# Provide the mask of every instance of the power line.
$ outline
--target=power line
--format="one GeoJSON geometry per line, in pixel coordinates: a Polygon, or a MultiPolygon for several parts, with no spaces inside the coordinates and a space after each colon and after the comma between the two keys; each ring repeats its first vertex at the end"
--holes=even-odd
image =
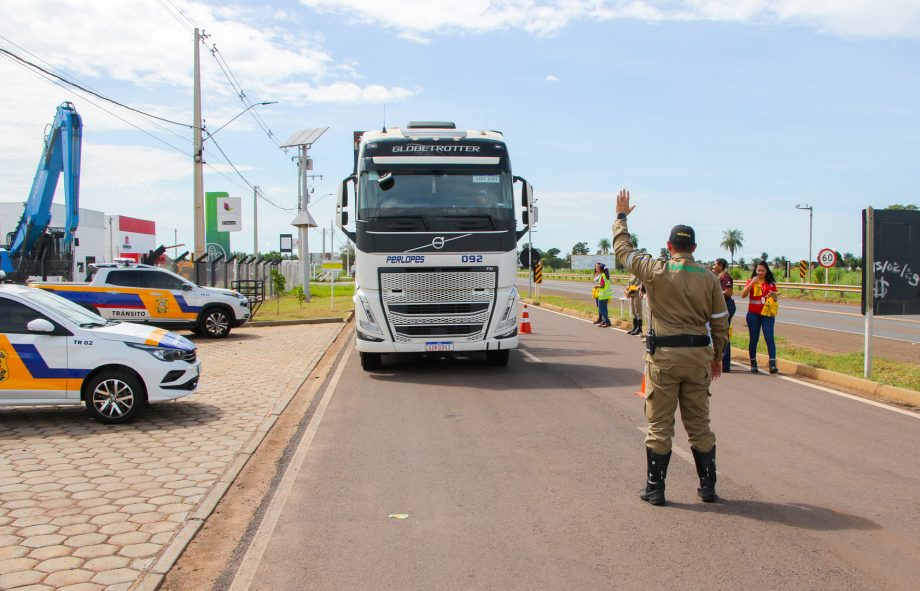
{"type": "Polygon", "coordinates": [[[4,48],[0,48],[1,53],[27,66],[39,71],[48,76],[55,78],[68,85],[106,101],[144,116],[175,125],[193,129],[192,125],[174,121],[148,113],[127,105],[89,89],[79,84],[46,69],[4,48]]]}
{"type": "Polygon", "coordinates": [[[194,22],[190,18],[186,16],[184,12],[180,7],[170,0],[157,0],[158,3],[181,25],[191,32],[196,26],[194,22]]]}
{"type": "MultiPolygon", "coordinates": [[[[243,181],[249,189],[255,191],[254,187],[238,169],[233,163],[221,147],[216,141],[212,135],[208,134],[207,140],[211,141],[224,158],[226,162],[243,181]]],[[[265,195],[260,190],[258,193],[262,199],[271,205],[279,209],[287,211],[292,211],[296,208],[286,208],[279,205],[265,195]]]]}
{"type": "MultiPolygon", "coordinates": [[[[178,147],[159,137],[151,133],[139,126],[107,109],[98,103],[84,97],[87,102],[95,106],[104,112],[149,136],[150,137],[183,154],[188,155],[189,151],[178,147]]],[[[21,66],[27,71],[40,78],[65,90],[70,90],[60,83],[56,80],[48,77],[16,61],[10,60],[15,64],[21,66]]]]}

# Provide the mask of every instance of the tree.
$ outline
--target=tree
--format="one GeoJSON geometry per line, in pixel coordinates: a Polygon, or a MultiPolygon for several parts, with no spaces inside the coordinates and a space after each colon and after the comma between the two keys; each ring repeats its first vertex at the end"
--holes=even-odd
{"type": "Polygon", "coordinates": [[[743,234],[740,230],[734,229],[730,229],[723,231],[723,240],[720,245],[723,248],[730,252],[731,264],[734,264],[734,255],[736,251],[743,247],[743,234]]]}
{"type": "Polygon", "coordinates": [[[746,267],[746,260],[742,257],[740,257],[738,261],[738,265],[741,269],[742,268],[746,267]]]}
{"type": "Polygon", "coordinates": [[[843,265],[847,270],[852,271],[856,269],[858,264],[856,258],[852,253],[848,252],[843,255],[843,265]]]}
{"type": "Polygon", "coordinates": [[[759,260],[767,264],[769,260],[769,256],[767,252],[762,252],[759,260]]]}
{"type": "Polygon", "coordinates": [[[899,204],[892,204],[885,209],[892,210],[899,210],[916,211],[918,210],[918,206],[914,204],[909,204],[905,205],[899,204]]]}
{"type": "Polygon", "coordinates": [[[661,248],[660,251],[660,258],[664,260],[670,260],[670,253],[667,248],[661,248]]]}
{"type": "Polygon", "coordinates": [[[639,241],[638,236],[638,235],[634,233],[630,233],[630,241],[632,245],[633,248],[638,248],[639,241]]]}
{"type": "Polygon", "coordinates": [[[560,249],[556,248],[551,248],[542,254],[541,260],[545,270],[549,268],[555,269],[564,268],[566,264],[564,259],[559,257],[560,249]]]}
{"type": "Polygon", "coordinates": [[[589,250],[588,246],[586,242],[577,242],[573,247],[571,253],[573,255],[589,255],[589,250]]]}
{"type": "Polygon", "coordinates": [[[609,254],[611,248],[611,244],[610,240],[606,238],[602,238],[598,243],[599,253],[605,255],[609,254]]]}

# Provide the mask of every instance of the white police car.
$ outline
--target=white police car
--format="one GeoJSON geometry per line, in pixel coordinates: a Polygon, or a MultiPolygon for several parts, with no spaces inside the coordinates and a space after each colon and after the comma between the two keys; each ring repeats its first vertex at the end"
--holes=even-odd
{"type": "Polygon", "coordinates": [[[46,291],[13,284],[1,284],[0,289],[0,406],[82,404],[93,418],[105,423],[122,423],[133,419],[146,403],[170,400],[189,395],[197,390],[200,366],[195,345],[183,337],[159,328],[105,319],[66,299],[46,291]]]}

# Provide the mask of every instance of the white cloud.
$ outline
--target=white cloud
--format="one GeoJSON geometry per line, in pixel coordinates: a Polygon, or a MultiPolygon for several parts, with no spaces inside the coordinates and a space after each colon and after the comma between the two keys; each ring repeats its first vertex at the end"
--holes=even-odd
{"type": "Polygon", "coordinates": [[[560,79],[556,76],[551,74],[545,77],[545,81],[550,82],[558,82],[559,80],[560,79]]]}
{"type": "Polygon", "coordinates": [[[576,20],[636,19],[651,22],[676,21],[706,21],[801,26],[846,36],[887,37],[920,37],[920,4],[915,0],[577,0],[471,0],[461,3],[450,0],[300,0],[303,4],[320,11],[338,14],[355,22],[386,26],[399,32],[400,37],[419,42],[429,42],[431,36],[454,33],[481,33],[499,30],[520,29],[538,36],[554,35],[576,20]]]}

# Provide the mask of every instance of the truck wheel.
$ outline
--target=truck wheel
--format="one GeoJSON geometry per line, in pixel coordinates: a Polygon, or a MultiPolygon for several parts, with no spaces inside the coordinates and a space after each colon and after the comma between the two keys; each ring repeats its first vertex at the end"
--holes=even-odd
{"type": "Polygon", "coordinates": [[[510,349],[506,349],[502,350],[491,350],[486,352],[486,360],[489,365],[496,366],[506,366],[509,360],[510,354],[510,349]]]}
{"type": "Polygon", "coordinates": [[[201,315],[199,319],[198,329],[199,333],[211,338],[225,338],[230,333],[231,327],[231,323],[230,316],[224,308],[218,307],[212,307],[206,309],[201,315]]]}
{"type": "Polygon", "coordinates": [[[379,369],[382,364],[381,353],[375,353],[359,352],[362,370],[371,371],[379,369]]]}
{"type": "Polygon", "coordinates": [[[85,384],[84,389],[85,394],[84,401],[88,414],[97,421],[107,424],[118,424],[128,422],[134,419],[146,402],[146,395],[140,381],[132,374],[123,370],[112,369],[100,372],[85,384]]]}

